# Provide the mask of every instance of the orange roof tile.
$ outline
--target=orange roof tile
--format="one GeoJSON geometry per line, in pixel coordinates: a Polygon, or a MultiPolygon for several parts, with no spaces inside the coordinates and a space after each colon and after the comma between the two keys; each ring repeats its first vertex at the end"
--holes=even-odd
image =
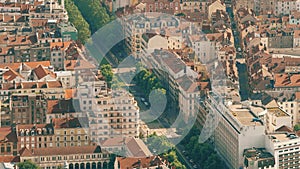
{"type": "Polygon", "coordinates": [[[275,74],[274,77],[275,81],[275,85],[273,86],[278,87],[296,87],[300,86],[300,74],[295,74],[291,75],[285,74],[275,74]]]}
{"type": "MultiPolygon", "coordinates": [[[[51,61],[40,61],[36,62],[23,62],[23,64],[27,65],[28,66],[32,69],[36,68],[37,66],[42,65],[44,67],[49,67],[51,65],[50,62],[51,61]]],[[[5,68],[9,67],[13,69],[14,71],[18,71],[18,70],[20,67],[22,63],[6,63],[2,63],[1,65],[0,63],[0,68],[5,68]]]]}
{"type": "Polygon", "coordinates": [[[118,161],[120,168],[121,169],[128,169],[139,168],[141,166],[143,168],[147,168],[156,166],[161,165],[162,165],[162,160],[157,156],[150,156],[152,157],[139,158],[121,157],[117,157],[116,161],[117,160],[118,161]]]}
{"type": "Polygon", "coordinates": [[[74,97],[75,95],[76,97],[77,90],[75,89],[65,89],[65,99],[70,99],[74,97]]]}
{"type": "Polygon", "coordinates": [[[65,66],[65,70],[75,71],[73,70],[77,69],[95,69],[96,67],[92,64],[87,61],[81,59],[79,60],[68,60],[64,61],[65,66]]]}
{"type": "Polygon", "coordinates": [[[50,47],[51,51],[53,49],[59,49],[64,51],[65,50],[73,43],[72,41],[68,41],[66,42],[52,42],[50,43],[50,47]]]}
{"type": "Polygon", "coordinates": [[[39,80],[43,78],[48,75],[49,75],[54,78],[56,77],[55,73],[51,72],[52,71],[47,70],[41,65],[40,65],[33,70],[33,71],[37,77],[38,79],[39,80]]]}
{"type": "Polygon", "coordinates": [[[0,163],[13,163],[20,162],[20,157],[16,156],[0,156],[0,163]]]}

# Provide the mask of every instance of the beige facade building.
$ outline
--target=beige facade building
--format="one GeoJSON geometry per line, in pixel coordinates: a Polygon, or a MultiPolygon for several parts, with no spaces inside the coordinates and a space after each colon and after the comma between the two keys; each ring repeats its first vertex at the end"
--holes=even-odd
{"type": "Polygon", "coordinates": [[[32,149],[24,148],[20,150],[20,162],[23,162],[27,160],[30,160],[37,164],[42,169],[56,169],[60,167],[64,168],[73,169],[85,168],[102,169],[109,169],[110,156],[107,152],[103,152],[99,146],[86,146],[78,147],[71,147],[73,148],[66,147],[48,148],[44,148],[32,149]]]}

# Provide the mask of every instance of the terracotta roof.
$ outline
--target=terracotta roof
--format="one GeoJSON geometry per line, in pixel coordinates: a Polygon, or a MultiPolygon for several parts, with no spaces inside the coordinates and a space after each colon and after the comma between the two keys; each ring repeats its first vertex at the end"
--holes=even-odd
{"type": "Polygon", "coordinates": [[[14,80],[16,77],[21,77],[19,78],[23,79],[25,78],[18,73],[12,69],[8,67],[9,70],[3,73],[3,76],[5,80],[10,81],[14,80]]]}
{"type": "Polygon", "coordinates": [[[12,132],[11,127],[1,127],[0,130],[0,141],[15,142],[17,142],[17,137],[15,132],[12,132]]]}
{"type": "Polygon", "coordinates": [[[296,87],[300,86],[300,74],[294,74],[290,75],[286,74],[275,74],[274,77],[275,81],[275,85],[273,86],[278,87],[296,87]]]}
{"type": "Polygon", "coordinates": [[[0,140],[5,140],[8,134],[11,133],[11,128],[9,127],[1,127],[0,130],[0,140]]]}
{"type": "Polygon", "coordinates": [[[0,64],[0,68],[5,68],[9,67],[15,71],[19,71],[17,70],[22,66],[20,65],[24,64],[32,69],[36,68],[37,66],[42,65],[44,67],[49,67],[51,65],[50,62],[51,61],[39,61],[37,62],[31,62],[15,63],[6,63],[0,64]]]}
{"type": "Polygon", "coordinates": [[[48,81],[47,84],[48,88],[62,88],[63,87],[61,82],[59,81],[48,81]]]}
{"type": "Polygon", "coordinates": [[[26,148],[21,149],[20,154],[21,157],[41,156],[47,156],[60,155],[64,155],[83,154],[102,153],[100,146],[75,146],[71,148],[69,147],[58,147],[44,148],[32,149],[30,150],[26,148]]]}
{"type": "Polygon", "coordinates": [[[66,70],[74,71],[76,69],[95,69],[96,67],[92,64],[85,60],[81,59],[79,60],[66,60],[64,61],[65,69],[66,70]]]}
{"type": "Polygon", "coordinates": [[[48,19],[43,19],[31,18],[30,21],[32,27],[45,27],[47,25],[48,19]]]}
{"type": "Polygon", "coordinates": [[[139,167],[143,168],[156,167],[154,166],[162,165],[163,163],[160,157],[156,156],[150,156],[152,157],[139,158],[121,157],[117,157],[116,159],[118,162],[120,169],[128,169],[141,168],[139,167]]]}
{"type": "Polygon", "coordinates": [[[61,49],[59,50],[65,51],[70,45],[70,44],[74,43],[72,41],[69,41],[65,42],[51,42],[50,44],[50,48],[51,50],[55,49],[56,50],[61,49]]]}
{"type": "Polygon", "coordinates": [[[53,118],[52,121],[53,124],[55,129],[64,128],[80,128],[86,125],[87,124],[88,124],[87,118],[80,118],[82,119],[76,118],[53,118]]]}
{"type": "Polygon", "coordinates": [[[68,100],[47,100],[47,114],[64,113],[71,112],[75,112],[74,103],[75,105],[74,100],[70,99],[68,100]]]}
{"type": "Polygon", "coordinates": [[[298,100],[300,100],[300,92],[296,92],[295,94],[295,98],[298,100]]]}
{"type": "Polygon", "coordinates": [[[77,90],[75,89],[65,89],[65,99],[70,99],[74,97],[76,97],[77,90]]]}
{"type": "Polygon", "coordinates": [[[56,78],[56,77],[55,73],[52,72],[46,69],[41,65],[37,66],[39,67],[36,67],[33,71],[37,77],[38,79],[39,80],[43,78],[48,75],[49,75],[54,78],[56,78]]]}
{"type": "Polygon", "coordinates": [[[13,163],[20,162],[20,157],[18,156],[0,156],[0,163],[13,163]]]}

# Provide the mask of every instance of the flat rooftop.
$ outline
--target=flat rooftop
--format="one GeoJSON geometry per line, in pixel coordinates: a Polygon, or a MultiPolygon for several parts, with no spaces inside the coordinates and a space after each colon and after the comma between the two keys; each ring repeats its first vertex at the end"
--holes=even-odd
{"type": "Polygon", "coordinates": [[[274,114],[274,115],[278,117],[289,116],[286,112],[281,109],[277,107],[275,108],[267,108],[268,113],[274,114]]]}
{"type": "Polygon", "coordinates": [[[263,125],[262,122],[253,120],[258,118],[254,116],[254,115],[249,109],[245,108],[243,108],[241,104],[236,104],[238,105],[233,105],[229,106],[229,109],[230,111],[237,120],[242,124],[246,126],[261,126],[263,125]]]}
{"type": "Polygon", "coordinates": [[[294,133],[272,133],[274,134],[270,134],[269,137],[273,142],[283,142],[288,141],[294,139],[299,139],[299,137],[294,133]]]}

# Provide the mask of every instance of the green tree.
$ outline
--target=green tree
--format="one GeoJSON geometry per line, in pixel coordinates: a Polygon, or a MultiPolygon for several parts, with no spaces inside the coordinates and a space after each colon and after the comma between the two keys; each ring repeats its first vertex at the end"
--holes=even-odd
{"type": "Polygon", "coordinates": [[[111,83],[113,79],[113,74],[111,65],[107,64],[105,65],[103,65],[100,67],[101,73],[105,79],[109,87],[111,86],[111,83]]]}
{"type": "Polygon", "coordinates": [[[110,15],[106,9],[106,7],[99,1],[95,0],[91,1],[81,0],[74,0],[75,3],[78,8],[84,17],[87,21],[89,23],[91,32],[94,33],[99,29],[112,20],[115,17],[110,16],[110,15]]]}
{"type": "Polygon", "coordinates": [[[20,169],[39,169],[39,167],[34,163],[30,160],[26,160],[26,161],[18,163],[17,165],[19,168],[20,169]]]}
{"type": "Polygon", "coordinates": [[[294,127],[294,129],[295,131],[299,131],[300,129],[300,124],[296,124],[294,127]]]}
{"type": "Polygon", "coordinates": [[[65,3],[66,9],[68,13],[70,23],[71,21],[78,31],[78,40],[83,44],[87,42],[87,40],[91,35],[91,33],[89,25],[83,17],[77,7],[74,3],[73,0],[66,0],[65,3]]]}

